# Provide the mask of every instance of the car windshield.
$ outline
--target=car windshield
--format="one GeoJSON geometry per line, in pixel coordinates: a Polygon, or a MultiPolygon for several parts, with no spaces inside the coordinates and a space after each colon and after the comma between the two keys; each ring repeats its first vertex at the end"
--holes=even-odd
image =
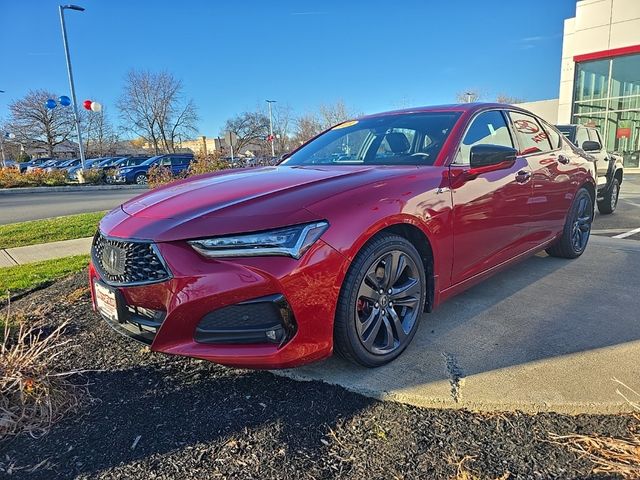
{"type": "Polygon", "coordinates": [[[114,164],[115,164],[118,159],[116,158],[108,158],[103,160],[96,165],[99,167],[103,167],[110,166],[114,164]]]}
{"type": "Polygon", "coordinates": [[[408,165],[433,165],[444,143],[460,114],[459,112],[423,112],[425,113],[393,114],[344,122],[339,124],[304,146],[284,161],[281,165],[344,164],[408,165]]]}

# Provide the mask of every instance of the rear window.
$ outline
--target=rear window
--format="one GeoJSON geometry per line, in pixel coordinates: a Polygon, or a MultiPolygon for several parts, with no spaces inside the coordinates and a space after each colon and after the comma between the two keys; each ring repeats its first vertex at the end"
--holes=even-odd
{"type": "Polygon", "coordinates": [[[574,141],[575,128],[570,126],[565,126],[560,125],[555,127],[563,134],[563,136],[566,138],[571,142],[573,143],[574,141]]]}
{"type": "Polygon", "coordinates": [[[543,121],[543,126],[547,134],[553,150],[562,147],[562,142],[561,135],[550,125],[544,122],[543,121]]]}
{"type": "Polygon", "coordinates": [[[551,146],[547,134],[535,117],[512,111],[509,114],[511,118],[518,142],[521,155],[540,153],[551,150],[551,146]]]}

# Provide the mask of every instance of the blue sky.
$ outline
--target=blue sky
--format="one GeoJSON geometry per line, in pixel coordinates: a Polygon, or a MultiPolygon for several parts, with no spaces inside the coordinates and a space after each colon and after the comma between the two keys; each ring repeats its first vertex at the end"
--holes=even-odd
{"type": "MultiPolygon", "coordinates": [[[[535,2],[458,0],[454,1],[305,1],[201,0],[166,1],[162,0],[73,0],[87,9],[84,13],[67,11],[67,24],[79,103],[88,98],[100,101],[117,122],[115,102],[121,91],[123,75],[131,68],[170,71],[184,82],[185,93],[198,104],[201,134],[217,135],[226,119],[243,110],[252,109],[269,98],[291,106],[297,114],[316,109],[319,104],[342,100],[358,112],[371,113],[400,107],[453,102],[456,92],[471,88],[480,89],[490,101],[500,92],[533,100],[558,97],[563,20],[575,14],[575,0],[539,0],[535,2]]],[[[0,0],[0,42],[3,52],[0,75],[0,117],[7,117],[7,104],[33,89],[47,89],[60,94],[69,94],[56,0],[0,0]]]]}

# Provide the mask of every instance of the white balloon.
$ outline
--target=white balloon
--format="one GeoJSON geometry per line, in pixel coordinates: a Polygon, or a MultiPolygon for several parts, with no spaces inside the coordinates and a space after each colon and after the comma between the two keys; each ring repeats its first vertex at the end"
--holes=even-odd
{"type": "Polygon", "coordinates": [[[100,103],[96,102],[92,102],[91,105],[91,110],[94,112],[100,112],[102,108],[102,106],[100,103]]]}

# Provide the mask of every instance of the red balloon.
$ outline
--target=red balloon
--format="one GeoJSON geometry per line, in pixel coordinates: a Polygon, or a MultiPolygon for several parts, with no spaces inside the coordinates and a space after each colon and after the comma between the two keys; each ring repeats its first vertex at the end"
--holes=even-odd
{"type": "Polygon", "coordinates": [[[88,110],[91,110],[91,106],[92,102],[91,100],[85,100],[83,103],[84,108],[88,110]]]}

